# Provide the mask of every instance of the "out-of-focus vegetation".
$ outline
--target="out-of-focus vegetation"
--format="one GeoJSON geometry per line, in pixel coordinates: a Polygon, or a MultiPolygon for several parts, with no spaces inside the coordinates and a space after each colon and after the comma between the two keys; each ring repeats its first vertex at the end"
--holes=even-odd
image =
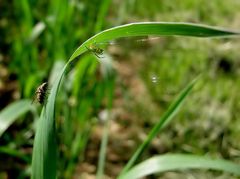
{"type": "MultiPolygon", "coordinates": [[[[177,120],[170,125],[153,141],[148,152],[144,153],[145,157],[168,152],[192,153],[227,159],[240,162],[239,125],[240,97],[238,93],[239,85],[239,39],[198,39],[174,37],[149,38],[138,41],[131,38],[122,40],[109,44],[104,55],[110,55],[109,61],[99,64],[96,57],[90,53],[85,54],[84,59],[77,62],[67,76],[61,88],[56,107],[59,144],[61,149],[59,165],[61,178],[81,177],[86,178],[95,176],[97,163],[99,147],[103,131],[102,123],[108,118],[112,119],[109,123],[109,140],[105,170],[106,176],[113,177],[120,173],[121,168],[130,157],[138,144],[142,142],[148,132],[179,91],[193,78],[202,73],[202,78],[178,115],[177,120]]],[[[236,0],[222,1],[208,1],[204,0],[196,1],[187,0],[181,1],[164,1],[160,2],[155,0],[141,1],[111,1],[107,0],[99,1],[74,1],[60,0],[36,2],[28,0],[6,2],[1,2],[0,25],[1,38],[0,43],[0,107],[3,108],[12,102],[24,98],[33,99],[36,87],[48,80],[51,86],[63,65],[77,47],[88,38],[98,32],[109,27],[129,22],[144,21],[175,21],[194,22],[220,26],[239,30],[239,15],[240,2],[236,0]]],[[[7,178],[25,178],[30,176],[29,171],[35,127],[38,117],[37,112],[41,107],[34,103],[30,113],[25,114],[18,118],[2,135],[0,139],[0,155],[2,162],[0,166],[0,177],[7,178]]],[[[161,176],[165,178],[185,178],[191,176],[199,178],[230,178],[230,174],[194,171],[179,174],[170,172],[161,176]]],[[[21,108],[26,109],[30,102],[21,108]]]]}

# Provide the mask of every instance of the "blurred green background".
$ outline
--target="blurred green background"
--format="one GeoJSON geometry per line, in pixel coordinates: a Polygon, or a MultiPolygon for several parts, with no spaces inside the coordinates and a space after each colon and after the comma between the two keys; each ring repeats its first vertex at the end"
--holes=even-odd
{"type": "MultiPolygon", "coordinates": [[[[103,131],[104,120],[110,120],[110,133],[105,170],[106,178],[114,178],[128,160],[133,152],[159,117],[178,93],[192,79],[201,73],[202,78],[173,122],[154,140],[144,158],[157,154],[172,152],[192,153],[222,158],[240,162],[240,122],[238,117],[240,113],[240,99],[239,88],[240,82],[239,39],[207,39],[180,37],[147,37],[143,39],[133,38],[123,39],[107,44],[95,44],[104,49],[105,62],[99,64],[100,60],[92,53],[86,53],[73,67],[67,76],[58,96],[56,116],[59,139],[60,156],[59,167],[59,178],[95,178],[99,148],[103,131]]],[[[4,109],[8,105],[21,99],[27,99],[31,102],[37,87],[45,81],[49,81],[50,87],[57,74],[74,51],[81,43],[101,30],[126,23],[146,21],[160,21],[191,22],[223,27],[238,30],[240,26],[240,0],[234,0],[223,1],[219,0],[212,1],[202,0],[174,0],[170,1],[158,0],[111,0],[81,0],[54,0],[50,1],[14,0],[12,1],[1,1],[0,7],[0,110],[4,109]]],[[[33,103],[27,112],[17,118],[0,137],[0,178],[30,178],[31,157],[35,128],[41,108],[39,104],[33,103]]],[[[170,172],[160,176],[152,176],[152,178],[232,178],[228,174],[216,172],[194,171],[176,172],[170,172]]],[[[16,108],[23,108],[30,104],[24,103],[16,108]]]]}

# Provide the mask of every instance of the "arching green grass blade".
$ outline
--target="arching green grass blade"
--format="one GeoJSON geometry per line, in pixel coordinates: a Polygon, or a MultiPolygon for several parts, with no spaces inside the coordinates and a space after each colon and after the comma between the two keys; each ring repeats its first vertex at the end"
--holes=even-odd
{"type": "Polygon", "coordinates": [[[49,96],[46,106],[43,108],[35,137],[32,161],[32,178],[39,178],[43,179],[48,178],[56,178],[57,147],[56,141],[55,114],[55,101],[59,86],[61,82],[63,76],[69,66],[70,62],[74,60],[78,56],[87,51],[86,45],[87,46],[94,43],[99,43],[104,42],[122,37],[139,36],[154,35],[158,36],[165,35],[180,35],[196,37],[217,37],[239,35],[239,33],[225,30],[217,29],[213,27],[205,26],[196,24],[180,23],[162,23],[164,22],[156,23],[157,22],[152,23],[137,23],[129,24],[112,28],[101,32],[84,42],[73,54],[64,68],[58,76],[54,83],[49,96]]]}
{"type": "Polygon", "coordinates": [[[1,111],[0,114],[0,137],[15,120],[23,114],[31,110],[31,100],[26,100],[26,99],[24,100],[20,100],[12,103],[1,111]]]}
{"type": "Polygon", "coordinates": [[[83,43],[73,54],[70,60],[72,60],[87,50],[85,46],[87,46],[91,44],[104,42],[115,39],[123,37],[144,36],[150,35],[157,36],[180,36],[203,37],[218,37],[238,35],[240,34],[239,32],[236,32],[220,29],[213,27],[203,25],[188,23],[161,22],[148,22],[144,23],[135,23],[119,26],[109,29],[108,29],[97,34],[83,43]]]}
{"type": "Polygon", "coordinates": [[[131,178],[132,179],[141,178],[151,174],[157,173],[161,173],[169,171],[177,170],[190,169],[209,169],[222,171],[227,172],[229,172],[238,176],[240,176],[240,165],[235,163],[224,160],[218,159],[212,159],[205,157],[193,155],[185,154],[168,154],[164,155],[153,157],[137,165],[131,169],[121,177],[119,178],[122,179],[127,179],[131,178]]]}

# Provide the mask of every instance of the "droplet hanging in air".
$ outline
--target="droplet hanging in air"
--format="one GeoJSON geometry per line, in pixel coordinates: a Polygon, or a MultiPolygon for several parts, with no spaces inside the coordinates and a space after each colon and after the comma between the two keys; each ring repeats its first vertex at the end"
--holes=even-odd
{"type": "Polygon", "coordinates": [[[158,83],[158,79],[159,79],[156,75],[152,75],[151,78],[152,83],[158,83]]]}

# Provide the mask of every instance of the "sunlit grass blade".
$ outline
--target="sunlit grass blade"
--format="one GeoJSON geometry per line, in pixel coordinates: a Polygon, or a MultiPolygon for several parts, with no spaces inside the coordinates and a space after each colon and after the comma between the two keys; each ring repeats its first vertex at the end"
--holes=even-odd
{"type": "Polygon", "coordinates": [[[169,107],[167,110],[160,119],[159,121],[153,128],[150,132],[145,141],[144,141],[133,155],[127,164],[122,171],[120,175],[120,176],[129,170],[139,158],[144,150],[148,147],[149,144],[153,139],[160,131],[164,126],[171,121],[183,103],[184,99],[185,99],[192,89],[198,78],[196,78],[184,89],[182,91],[176,99],[169,107]]]}
{"type": "Polygon", "coordinates": [[[219,28],[197,24],[189,23],[162,22],[147,22],[145,23],[133,23],[115,27],[103,31],[90,38],[81,45],[73,54],[70,59],[71,60],[72,60],[78,56],[86,51],[86,46],[96,43],[100,43],[112,40],[123,37],[145,36],[149,35],[156,36],[180,36],[203,37],[221,37],[226,36],[224,37],[231,36],[240,35],[240,33],[221,29],[219,28]]]}
{"type": "Polygon", "coordinates": [[[28,42],[32,42],[38,38],[44,30],[45,30],[46,26],[43,22],[38,22],[34,27],[32,30],[32,31],[28,39],[27,40],[28,42]]]}
{"type": "Polygon", "coordinates": [[[131,169],[121,177],[119,178],[122,179],[130,179],[141,178],[151,174],[167,172],[168,171],[178,170],[191,169],[208,169],[217,170],[234,174],[238,176],[240,176],[240,164],[236,164],[232,162],[220,159],[213,159],[206,157],[187,154],[165,154],[167,155],[162,155],[154,157],[151,158],[143,162],[142,162],[131,169]]]}
{"type": "Polygon", "coordinates": [[[168,35],[168,36],[175,35],[180,35],[196,37],[224,37],[228,36],[239,35],[239,33],[225,30],[223,30],[212,27],[195,24],[183,23],[178,23],[151,22],[147,23],[136,23],[119,26],[103,31],[97,34],[86,41],[73,53],[68,62],[58,76],[54,83],[52,88],[46,105],[42,111],[40,120],[38,124],[34,144],[32,164],[32,178],[56,178],[56,172],[57,152],[56,139],[55,116],[55,102],[58,91],[59,86],[61,82],[63,76],[70,64],[75,58],[83,53],[88,49],[85,47],[91,44],[105,42],[109,40],[113,40],[121,37],[140,36],[153,35],[157,36],[168,35]]]}
{"type": "Polygon", "coordinates": [[[0,137],[7,129],[11,124],[23,114],[31,110],[31,100],[20,100],[12,103],[1,111],[0,114],[0,137]]]}

